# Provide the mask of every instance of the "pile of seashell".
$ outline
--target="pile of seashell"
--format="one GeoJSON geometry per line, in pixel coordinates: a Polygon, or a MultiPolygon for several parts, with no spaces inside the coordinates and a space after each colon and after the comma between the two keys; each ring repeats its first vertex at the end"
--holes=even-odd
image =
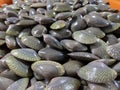
{"type": "Polygon", "coordinates": [[[120,90],[120,79],[119,81],[120,73],[120,16],[120,12],[116,10],[111,9],[108,3],[103,0],[30,0],[25,0],[25,2],[16,2],[11,5],[3,5],[0,9],[0,90],[120,90]]]}

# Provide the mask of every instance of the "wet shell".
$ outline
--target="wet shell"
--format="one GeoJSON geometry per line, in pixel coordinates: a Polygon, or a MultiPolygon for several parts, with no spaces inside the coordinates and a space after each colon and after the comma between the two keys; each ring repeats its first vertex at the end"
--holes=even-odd
{"type": "Polygon", "coordinates": [[[54,11],[59,12],[63,12],[70,11],[72,9],[70,5],[67,3],[56,3],[55,7],[53,9],[54,11]]]}
{"type": "Polygon", "coordinates": [[[5,31],[0,31],[0,39],[5,39],[6,34],[5,31]]]}
{"type": "Polygon", "coordinates": [[[113,13],[109,15],[108,16],[108,20],[109,20],[116,23],[120,23],[120,13],[113,13]]]}
{"type": "Polygon", "coordinates": [[[109,45],[112,45],[118,43],[118,40],[116,36],[112,34],[109,34],[105,37],[107,37],[107,42],[105,42],[109,45]]]}
{"type": "Polygon", "coordinates": [[[40,58],[36,52],[37,51],[35,51],[32,49],[27,48],[24,48],[20,49],[13,49],[11,52],[12,55],[20,59],[27,61],[36,61],[40,60],[40,58]]]}
{"type": "Polygon", "coordinates": [[[114,44],[107,47],[107,53],[113,58],[119,61],[120,59],[120,43],[116,43],[118,44],[114,44]]]}
{"type": "Polygon", "coordinates": [[[72,76],[76,76],[77,74],[77,73],[82,66],[82,64],[78,61],[71,60],[63,64],[64,69],[65,69],[67,75],[72,76]]]}
{"type": "Polygon", "coordinates": [[[5,23],[0,22],[0,31],[5,31],[7,29],[7,25],[3,24],[5,23]]]}
{"type": "Polygon", "coordinates": [[[114,65],[113,69],[118,73],[119,76],[120,74],[120,62],[118,62],[118,63],[114,65]]]}
{"type": "Polygon", "coordinates": [[[39,81],[33,84],[33,85],[26,89],[27,90],[44,90],[45,86],[45,84],[43,82],[39,81]]]}
{"type": "Polygon", "coordinates": [[[11,55],[6,58],[6,62],[9,68],[17,75],[22,77],[26,77],[31,76],[31,74],[29,66],[18,60],[16,58],[11,55]]]}
{"type": "Polygon", "coordinates": [[[107,52],[106,49],[108,47],[107,43],[106,43],[102,40],[101,39],[97,39],[97,42],[94,44],[90,45],[91,51],[93,54],[101,58],[110,58],[110,57],[107,52]]]}
{"type": "Polygon", "coordinates": [[[63,49],[62,45],[61,44],[57,39],[50,35],[46,34],[44,34],[43,37],[44,38],[44,42],[54,48],[59,49],[63,49]]]}
{"type": "Polygon", "coordinates": [[[79,42],[85,44],[94,44],[95,43],[97,39],[96,36],[86,31],[82,30],[83,31],[78,31],[74,32],[72,36],[73,38],[74,39],[79,42]]]}
{"type": "Polygon", "coordinates": [[[105,27],[109,25],[109,21],[108,21],[105,19],[97,15],[87,15],[84,17],[88,25],[88,26],[99,27],[105,27]]]}
{"type": "Polygon", "coordinates": [[[66,26],[66,22],[62,20],[59,20],[55,22],[50,26],[51,29],[56,30],[64,28],[66,26]]]}
{"type": "Polygon", "coordinates": [[[117,30],[120,26],[120,24],[119,23],[115,23],[111,22],[109,26],[108,26],[101,29],[106,33],[110,33],[117,30]]]}
{"type": "Polygon", "coordinates": [[[100,28],[90,27],[86,29],[86,31],[92,34],[93,34],[98,38],[102,38],[106,35],[105,34],[100,28]]]}
{"type": "Polygon", "coordinates": [[[31,32],[34,37],[38,37],[38,38],[42,37],[43,34],[47,33],[47,28],[45,26],[41,25],[35,25],[37,26],[33,27],[31,32]]]}
{"type": "Polygon", "coordinates": [[[24,29],[19,33],[18,38],[21,38],[25,36],[30,36],[31,34],[31,29],[30,28],[26,28],[24,29]]]}
{"type": "Polygon", "coordinates": [[[57,89],[62,90],[78,90],[78,89],[80,86],[80,81],[74,78],[70,77],[55,77],[57,78],[53,78],[48,85],[47,84],[46,90],[59,90],[57,89]]]}
{"type": "Polygon", "coordinates": [[[61,43],[63,47],[69,51],[73,52],[74,51],[87,51],[87,47],[84,45],[76,41],[68,39],[63,39],[65,40],[61,40],[61,43]]]}
{"type": "Polygon", "coordinates": [[[0,46],[4,45],[5,44],[5,40],[0,40],[0,46]]]}
{"type": "Polygon", "coordinates": [[[32,3],[30,6],[30,7],[35,8],[45,8],[47,6],[43,3],[32,3]]]}
{"type": "Polygon", "coordinates": [[[63,39],[71,37],[72,33],[70,30],[66,29],[61,29],[63,30],[54,31],[56,30],[51,30],[49,33],[53,36],[60,40],[63,39]]]}
{"type": "Polygon", "coordinates": [[[118,90],[117,86],[112,82],[108,82],[110,83],[102,84],[98,84],[92,83],[88,83],[88,85],[90,89],[91,90],[118,90]]]}
{"type": "Polygon", "coordinates": [[[22,28],[16,25],[9,25],[8,29],[6,30],[6,34],[14,36],[20,35],[19,34],[22,29],[22,28]]]}
{"type": "Polygon", "coordinates": [[[28,47],[32,49],[39,50],[43,48],[43,46],[42,42],[38,39],[32,36],[25,36],[21,38],[22,43],[28,47]]]}
{"type": "Polygon", "coordinates": [[[90,63],[85,66],[84,66],[81,68],[80,69],[78,73],[78,76],[83,79],[94,83],[106,83],[114,80],[117,76],[117,72],[114,70],[105,65],[104,63],[96,61],[94,61],[90,63]]]}
{"type": "Polygon", "coordinates": [[[26,26],[35,25],[37,23],[33,20],[29,20],[25,19],[24,20],[20,20],[20,21],[16,23],[16,25],[21,26],[26,26]]]}
{"type": "Polygon", "coordinates": [[[18,80],[10,85],[6,90],[26,90],[27,86],[28,86],[29,80],[28,78],[22,78],[18,80]]]}
{"type": "Polygon", "coordinates": [[[38,52],[38,53],[41,58],[43,59],[57,61],[63,61],[65,59],[65,55],[60,51],[47,47],[42,49],[38,52]]]}
{"type": "Polygon", "coordinates": [[[9,49],[14,49],[18,47],[17,45],[16,38],[13,36],[7,36],[9,35],[5,36],[5,40],[6,44],[9,49]]]}
{"type": "Polygon", "coordinates": [[[14,84],[14,81],[10,79],[0,76],[0,90],[6,90],[10,84],[11,85],[13,82],[14,84]]]}
{"type": "Polygon", "coordinates": [[[98,57],[93,54],[86,52],[71,52],[73,53],[68,53],[68,57],[69,56],[74,59],[84,61],[91,61],[99,59],[98,57]]]}
{"type": "Polygon", "coordinates": [[[36,72],[41,75],[46,79],[50,79],[57,76],[62,76],[65,72],[64,67],[60,64],[56,62],[52,61],[40,61],[33,63],[32,66],[31,65],[33,71],[36,72]]]}

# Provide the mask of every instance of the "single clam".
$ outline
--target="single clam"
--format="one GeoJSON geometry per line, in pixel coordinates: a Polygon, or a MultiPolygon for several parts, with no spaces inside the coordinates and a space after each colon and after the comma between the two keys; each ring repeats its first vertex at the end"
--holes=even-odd
{"type": "Polygon", "coordinates": [[[54,48],[59,49],[63,49],[62,45],[61,44],[57,39],[50,35],[46,34],[44,34],[43,37],[44,38],[44,42],[54,48]]]}
{"type": "Polygon", "coordinates": [[[83,44],[94,44],[97,40],[96,36],[84,30],[80,31],[78,31],[74,32],[72,36],[73,38],[74,39],[79,42],[83,44]]]}
{"type": "Polygon", "coordinates": [[[56,30],[64,28],[66,26],[66,22],[62,20],[59,20],[55,22],[50,26],[51,29],[56,30]]]}
{"type": "Polygon", "coordinates": [[[109,20],[116,23],[120,23],[120,13],[113,13],[109,15],[108,16],[108,20],[109,20]]]}
{"type": "Polygon", "coordinates": [[[43,48],[43,46],[42,42],[38,39],[32,36],[23,36],[21,39],[22,43],[28,47],[35,50],[39,50],[43,48]]]}
{"type": "Polygon", "coordinates": [[[31,32],[34,37],[38,37],[38,38],[42,37],[43,34],[47,33],[47,28],[45,26],[41,25],[35,25],[37,26],[33,27],[31,32]]]}
{"type": "Polygon", "coordinates": [[[78,89],[80,86],[80,81],[79,80],[72,77],[56,77],[55,79],[54,77],[46,87],[46,90],[59,90],[57,89],[62,90],[78,90],[78,89]]]}
{"type": "Polygon", "coordinates": [[[106,48],[108,47],[107,43],[106,43],[102,40],[101,39],[97,39],[97,42],[94,44],[90,45],[91,51],[93,54],[101,58],[110,58],[109,54],[107,53],[106,48]]]}
{"type": "Polygon", "coordinates": [[[108,66],[101,62],[95,61],[91,62],[90,63],[86,65],[81,68],[80,69],[78,73],[78,76],[83,79],[94,83],[106,83],[114,80],[117,76],[117,72],[114,70],[108,67],[108,66]]]}
{"type": "Polygon", "coordinates": [[[113,69],[117,72],[118,75],[120,75],[120,62],[118,62],[118,63],[114,65],[113,69]]]}
{"type": "Polygon", "coordinates": [[[0,31],[5,31],[7,29],[7,25],[3,24],[5,23],[0,22],[0,31]]]}
{"type": "Polygon", "coordinates": [[[52,30],[49,32],[50,34],[58,39],[61,39],[59,40],[71,37],[72,33],[70,30],[66,29],[62,29],[57,31],[53,30],[52,30]]]}
{"type": "Polygon", "coordinates": [[[0,40],[0,46],[4,45],[5,44],[5,40],[0,40]]]}
{"type": "Polygon", "coordinates": [[[61,76],[65,73],[64,67],[60,64],[56,62],[52,61],[40,61],[33,63],[31,67],[34,72],[36,72],[44,77],[44,78],[49,80],[50,79],[54,77],[61,76]]]}
{"type": "Polygon", "coordinates": [[[11,84],[6,90],[26,90],[27,86],[28,86],[29,80],[28,78],[22,78],[18,80],[11,84]]]}
{"type": "Polygon", "coordinates": [[[25,36],[30,36],[31,34],[31,29],[30,28],[26,28],[24,29],[19,33],[18,38],[21,38],[25,36]]]}
{"type": "Polygon", "coordinates": [[[0,90],[6,90],[9,86],[10,85],[13,83],[14,83],[14,81],[10,79],[0,76],[0,90]]]}
{"type": "Polygon", "coordinates": [[[74,17],[72,21],[71,22],[71,29],[73,32],[78,31],[82,29],[86,28],[87,25],[85,21],[82,16],[83,15],[79,15],[79,16],[74,17]]]}
{"type": "MultiPolygon", "coordinates": [[[[51,9],[52,10],[49,10],[45,12],[45,16],[50,17],[48,18],[52,18],[56,17],[56,12],[51,9]]],[[[47,1],[48,1],[49,0],[47,0],[47,1]]]]}
{"type": "Polygon", "coordinates": [[[74,40],[67,39],[63,39],[62,41],[61,39],[61,43],[63,47],[69,51],[73,52],[74,51],[87,51],[88,48],[84,45],[74,40]]]}
{"type": "Polygon", "coordinates": [[[56,4],[53,8],[54,11],[58,12],[62,12],[71,11],[72,8],[71,7],[69,3],[56,3],[56,4]]]}
{"type": "Polygon", "coordinates": [[[116,43],[116,44],[111,45],[106,48],[108,49],[106,49],[108,54],[113,58],[119,61],[120,59],[120,53],[119,55],[120,51],[120,43],[116,43]]]}
{"type": "Polygon", "coordinates": [[[68,53],[68,57],[69,56],[74,59],[84,61],[91,61],[99,59],[100,58],[91,53],[85,52],[71,52],[73,53],[68,53]]]}
{"type": "Polygon", "coordinates": [[[11,52],[12,55],[20,59],[27,61],[36,61],[40,60],[40,58],[36,52],[37,51],[35,51],[32,49],[27,48],[24,48],[20,49],[13,49],[11,52]]]}
{"type": "Polygon", "coordinates": [[[46,7],[45,3],[33,3],[29,6],[32,8],[45,8],[46,7]]]}
{"type": "Polygon", "coordinates": [[[44,90],[45,86],[45,84],[43,82],[39,81],[33,84],[33,85],[26,89],[27,90],[44,90]]]}
{"type": "Polygon", "coordinates": [[[115,44],[118,43],[118,40],[116,36],[112,34],[108,34],[107,37],[107,42],[105,42],[109,45],[115,44]]]}
{"type": "Polygon", "coordinates": [[[43,59],[57,61],[63,61],[65,59],[65,55],[60,51],[47,47],[42,49],[38,52],[38,55],[43,59]]]}
{"type": "Polygon", "coordinates": [[[17,59],[11,55],[10,55],[6,58],[6,62],[9,68],[17,75],[22,77],[26,77],[31,76],[31,74],[29,66],[17,59]]]}
{"type": "Polygon", "coordinates": [[[90,27],[85,30],[90,33],[95,35],[97,38],[102,38],[106,35],[105,34],[100,28],[92,27],[90,27]]]}
{"type": "Polygon", "coordinates": [[[84,18],[88,25],[88,26],[99,27],[105,27],[109,25],[109,21],[108,21],[105,19],[97,15],[86,15],[84,18]]]}
{"type": "Polygon", "coordinates": [[[77,74],[77,73],[82,66],[82,64],[78,61],[71,60],[63,64],[64,69],[65,69],[67,75],[72,76],[76,76],[77,74]]]}
{"type": "Polygon", "coordinates": [[[0,31],[0,39],[5,39],[6,34],[5,31],[0,31]]]}

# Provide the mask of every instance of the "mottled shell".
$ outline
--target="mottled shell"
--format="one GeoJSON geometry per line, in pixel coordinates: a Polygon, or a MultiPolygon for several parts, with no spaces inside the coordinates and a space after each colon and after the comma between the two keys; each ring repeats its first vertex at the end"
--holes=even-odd
{"type": "Polygon", "coordinates": [[[96,61],[94,61],[90,63],[85,66],[84,66],[81,68],[80,69],[78,73],[78,76],[81,78],[94,83],[104,83],[112,81],[117,77],[117,72],[114,70],[105,65],[104,63],[96,61]]]}
{"type": "Polygon", "coordinates": [[[26,90],[27,86],[28,86],[29,80],[28,78],[22,78],[18,80],[11,84],[6,90],[26,90]]]}
{"type": "Polygon", "coordinates": [[[37,51],[35,51],[32,49],[27,48],[24,48],[20,49],[13,49],[11,52],[12,55],[20,59],[27,61],[36,61],[40,60],[40,58],[36,52],[37,51]]]}
{"type": "Polygon", "coordinates": [[[63,75],[65,72],[64,67],[60,64],[56,62],[52,61],[40,61],[33,63],[31,67],[33,71],[39,73],[37,74],[41,74],[44,78],[53,78],[54,77],[63,75]]]}
{"type": "Polygon", "coordinates": [[[83,31],[78,31],[74,32],[72,36],[73,38],[74,39],[79,42],[85,44],[91,44],[95,43],[97,39],[96,36],[86,31],[82,30],[83,31]]]}
{"type": "Polygon", "coordinates": [[[56,77],[55,79],[54,77],[46,87],[46,90],[59,90],[57,89],[62,90],[78,90],[78,89],[80,86],[80,81],[77,79],[70,77],[56,77]]]}

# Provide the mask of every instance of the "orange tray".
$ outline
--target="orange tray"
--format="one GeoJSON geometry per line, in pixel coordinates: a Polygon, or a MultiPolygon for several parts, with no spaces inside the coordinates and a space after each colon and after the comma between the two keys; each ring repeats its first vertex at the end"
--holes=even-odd
{"type": "Polygon", "coordinates": [[[4,4],[11,4],[12,2],[12,0],[0,0],[0,7],[4,4]]]}
{"type": "Polygon", "coordinates": [[[111,8],[116,9],[120,11],[120,0],[107,0],[109,3],[111,8]]]}

